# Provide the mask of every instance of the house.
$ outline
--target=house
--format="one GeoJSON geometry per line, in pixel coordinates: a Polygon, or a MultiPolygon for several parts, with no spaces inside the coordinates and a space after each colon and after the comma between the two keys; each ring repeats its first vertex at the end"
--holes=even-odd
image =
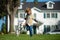
{"type": "Polygon", "coordinates": [[[53,33],[58,32],[60,32],[60,2],[57,2],[50,1],[46,2],[38,2],[38,4],[34,4],[33,2],[26,2],[25,4],[23,3],[20,4],[20,7],[18,7],[18,15],[17,13],[14,19],[14,30],[16,30],[16,26],[21,26],[19,25],[23,22],[24,23],[25,22],[24,19],[26,15],[24,10],[28,7],[30,7],[34,16],[36,17],[34,18],[43,24],[41,25],[37,28],[36,29],[36,34],[42,34],[50,32],[52,33],[55,32],[53,33]]]}

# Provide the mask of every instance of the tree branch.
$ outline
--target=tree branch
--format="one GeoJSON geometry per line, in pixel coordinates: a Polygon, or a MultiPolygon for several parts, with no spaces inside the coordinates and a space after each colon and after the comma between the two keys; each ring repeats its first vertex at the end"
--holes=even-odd
{"type": "Polygon", "coordinates": [[[9,6],[10,8],[10,6],[8,3],[7,5],[7,10],[8,14],[11,14],[9,6]]]}
{"type": "Polygon", "coordinates": [[[13,14],[14,12],[14,16],[15,15],[17,11],[18,7],[15,7],[14,10],[13,14]]]}

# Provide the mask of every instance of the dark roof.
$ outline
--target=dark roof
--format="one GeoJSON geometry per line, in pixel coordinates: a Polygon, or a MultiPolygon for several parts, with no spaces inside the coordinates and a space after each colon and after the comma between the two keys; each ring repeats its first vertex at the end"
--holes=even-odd
{"type": "MultiPolygon", "coordinates": [[[[27,3],[23,4],[23,8],[24,10],[28,7],[33,8],[31,7],[36,7],[42,10],[50,10],[46,8],[46,4],[45,3],[47,2],[38,2],[38,4],[34,4],[34,2],[25,2],[27,3]]],[[[60,10],[60,2],[55,2],[54,7],[53,9],[49,9],[52,10],[60,10]]]]}

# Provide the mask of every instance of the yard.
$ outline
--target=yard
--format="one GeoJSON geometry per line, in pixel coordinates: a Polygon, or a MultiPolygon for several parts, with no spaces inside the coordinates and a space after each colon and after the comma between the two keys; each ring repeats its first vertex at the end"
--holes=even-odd
{"type": "Polygon", "coordinates": [[[50,35],[46,34],[48,35],[44,34],[46,35],[33,35],[31,38],[30,36],[25,34],[21,34],[18,36],[17,36],[14,34],[9,34],[1,35],[0,33],[0,40],[60,40],[60,34],[50,35]]]}

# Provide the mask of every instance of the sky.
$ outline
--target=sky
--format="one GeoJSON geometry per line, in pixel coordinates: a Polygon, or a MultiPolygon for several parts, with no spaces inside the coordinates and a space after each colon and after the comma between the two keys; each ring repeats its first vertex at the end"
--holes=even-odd
{"type": "Polygon", "coordinates": [[[4,21],[0,20],[0,29],[1,31],[1,26],[3,22],[4,21]]]}
{"type": "MultiPolygon", "coordinates": [[[[60,0],[38,0],[38,2],[42,2],[51,1],[60,1],[60,0]]],[[[33,2],[35,0],[27,0],[27,2],[33,2]]]]}
{"type": "MultiPolygon", "coordinates": [[[[60,0],[38,0],[38,2],[42,2],[51,1],[60,1],[60,0]]],[[[0,22],[0,29],[1,31],[1,27],[2,23],[6,22],[1,19],[0,22]]],[[[33,2],[35,0],[27,0],[27,2],[33,2]]]]}
{"type": "MultiPolygon", "coordinates": [[[[5,22],[5,21],[4,22],[1,18],[0,21],[0,32],[1,30],[2,26],[1,28],[3,22],[4,24],[5,22]]],[[[5,16],[4,19],[5,20],[5,16]]]]}

